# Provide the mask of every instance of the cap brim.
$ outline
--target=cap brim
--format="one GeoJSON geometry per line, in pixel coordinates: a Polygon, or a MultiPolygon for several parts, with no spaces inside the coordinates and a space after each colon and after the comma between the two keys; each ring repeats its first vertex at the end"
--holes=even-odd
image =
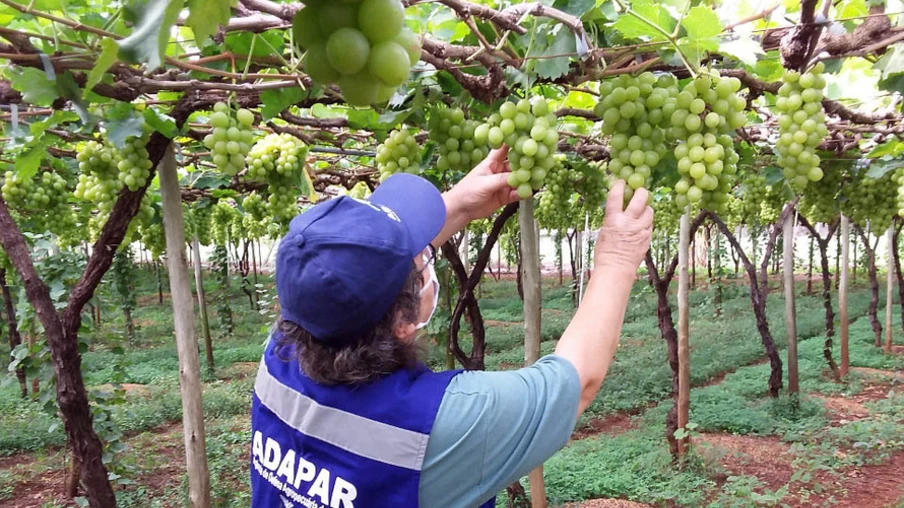
{"type": "Polygon", "coordinates": [[[446,219],[446,208],[441,194],[435,186],[428,181],[416,175],[405,173],[398,173],[386,179],[373,193],[369,199],[372,203],[386,206],[397,214],[402,223],[409,231],[412,242],[410,246],[412,256],[416,255],[428,245],[441,231],[446,219]]]}

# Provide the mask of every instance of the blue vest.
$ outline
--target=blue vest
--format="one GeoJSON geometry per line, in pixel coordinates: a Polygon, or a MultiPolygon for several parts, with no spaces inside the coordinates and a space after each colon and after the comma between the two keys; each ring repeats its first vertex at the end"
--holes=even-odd
{"type": "MultiPolygon", "coordinates": [[[[252,404],[252,447],[251,464],[252,508],[394,508],[417,507],[420,473],[430,433],[447,385],[459,371],[432,372],[425,365],[413,370],[401,370],[367,384],[326,386],[316,383],[303,374],[295,359],[293,349],[285,346],[278,357],[274,351],[277,341],[274,337],[266,349],[256,380],[252,404]]],[[[496,500],[490,499],[483,507],[493,507],[496,500]]]]}

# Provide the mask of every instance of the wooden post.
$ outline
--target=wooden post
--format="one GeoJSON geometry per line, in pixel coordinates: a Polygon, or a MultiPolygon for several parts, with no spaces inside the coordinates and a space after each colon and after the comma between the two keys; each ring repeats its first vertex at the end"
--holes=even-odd
{"type": "Polygon", "coordinates": [[[583,233],[576,227],[575,234],[575,253],[574,251],[577,278],[574,282],[575,286],[575,291],[574,293],[577,297],[576,303],[579,304],[582,297],[583,273],[583,233]]]}
{"type": "Polygon", "coordinates": [[[788,348],[788,393],[795,395],[799,393],[796,316],[794,277],[794,231],[796,212],[788,213],[783,225],[783,263],[786,333],[788,348]]]}
{"type": "Polygon", "coordinates": [[[459,255],[466,274],[470,274],[469,253],[469,233],[467,229],[462,230],[462,236],[460,240],[459,247],[459,255]]]}
{"type": "Polygon", "coordinates": [[[890,354],[892,351],[893,336],[892,331],[892,319],[894,280],[894,269],[893,254],[894,244],[893,239],[894,225],[888,227],[886,234],[887,246],[887,282],[886,305],[886,337],[885,352],[890,354]]]}
{"type": "Polygon", "coordinates": [[[841,215],[841,263],[839,293],[839,308],[841,339],[841,344],[840,373],[842,377],[848,376],[849,368],[849,353],[848,349],[849,343],[848,293],[849,252],[850,232],[850,223],[848,217],[841,215]]]}
{"type": "Polygon", "coordinates": [[[211,507],[209,473],[206,452],[199,353],[195,337],[193,307],[189,276],[185,256],[184,221],[176,162],[172,144],[169,145],[159,166],[159,176],[164,216],[164,225],[167,249],[167,260],[174,317],[174,322],[180,368],[180,384],[183,412],[184,439],[186,454],[186,464],[189,481],[189,500],[191,508],[207,508],[211,507]]]}
{"type": "Polygon", "coordinates": [[[200,254],[200,244],[196,234],[192,241],[192,253],[194,260],[194,272],[197,296],[203,336],[205,345],[206,359],[208,369],[212,374],[215,367],[209,323],[206,300],[203,285],[203,278],[200,254]]]}
{"type": "MultiPolygon", "coordinates": [[[[534,217],[534,202],[532,197],[521,201],[519,208],[519,223],[521,235],[521,255],[522,277],[524,293],[525,365],[531,365],[540,359],[541,288],[538,232],[536,228],[536,221],[534,217]]],[[[531,500],[533,508],[545,508],[547,504],[543,479],[542,465],[530,472],[529,477],[531,500]]]]}
{"type": "MultiPolygon", "coordinates": [[[[689,414],[689,395],[690,385],[689,362],[689,281],[690,215],[689,207],[682,215],[680,221],[678,256],[678,268],[679,272],[678,289],[678,357],[679,370],[678,383],[678,429],[686,430],[689,414]]],[[[678,449],[678,457],[684,457],[690,440],[686,437],[679,440],[678,449]]]]}

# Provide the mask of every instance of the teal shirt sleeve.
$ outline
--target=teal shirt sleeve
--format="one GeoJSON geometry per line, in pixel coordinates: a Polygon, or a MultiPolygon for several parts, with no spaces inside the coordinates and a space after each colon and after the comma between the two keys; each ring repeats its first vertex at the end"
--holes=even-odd
{"type": "Polygon", "coordinates": [[[545,461],[567,443],[576,424],[580,393],[580,381],[575,367],[563,357],[550,354],[529,367],[513,371],[497,372],[469,371],[455,376],[447,388],[432,429],[425,455],[419,487],[419,501],[421,507],[477,507],[545,461]]]}

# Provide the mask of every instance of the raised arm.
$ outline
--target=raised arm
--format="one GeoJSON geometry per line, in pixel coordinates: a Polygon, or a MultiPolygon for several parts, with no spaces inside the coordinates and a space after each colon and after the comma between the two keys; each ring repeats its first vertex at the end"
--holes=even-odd
{"type": "Polygon", "coordinates": [[[443,195],[446,206],[447,215],[444,227],[431,244],[437,249],[473,220],[487,217],[500,208],[518,199],[517,194],[507,183],[510,171],[507,159],[508,148],[504,146],[500,149],[491,151],[485,159],[457,184],[443,195]]]}
{"type": "Polygon", "coordinates": [[[619,180],[609,193],[604,222],[599,234],[594,256],[594,270],[579,308],[557,345],[555,353],[569,360],[577,370],[581,386],[581,397],[578,414],[582,413],[595,398],[616,352],[631,289],[636,277],[636,271],[650,246],[652,229],[653,211],[647,204],[648,192],[644,189],[638,189],[626,209],[622,210],[625,183],[619,180]]]}

